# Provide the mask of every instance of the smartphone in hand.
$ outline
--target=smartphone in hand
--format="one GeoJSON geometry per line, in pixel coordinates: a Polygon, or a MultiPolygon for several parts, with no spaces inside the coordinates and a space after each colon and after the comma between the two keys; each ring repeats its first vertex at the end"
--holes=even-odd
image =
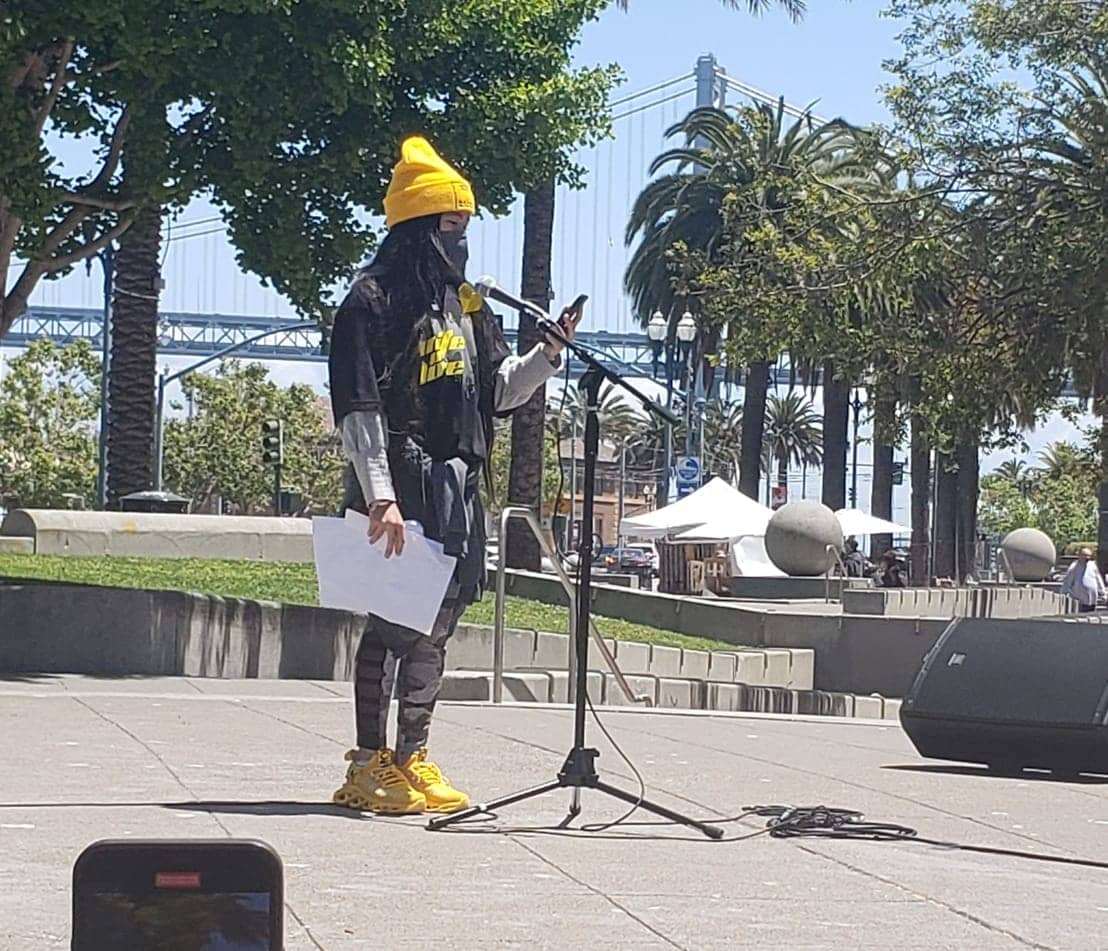
{"type": "Polygon", "coordinates": [[[584,306],[589,298],[587,294],[581,294],[569,305],[564,309],[557,322],[565,332],[576,327],[583,317],[583,312],[584,306]]]}
{"type": "Polygon", "coordinates": [[[159,948],[234,949],[238,951],[280,951],[283,947],[283,866],[277,853],[265,843],[253,840],[188,840],[107,840],[91,844],[76,860],[73,875],[73,908],[72,947],[76,951],[111,948],[115,951],[136,951],[159,948]]]}

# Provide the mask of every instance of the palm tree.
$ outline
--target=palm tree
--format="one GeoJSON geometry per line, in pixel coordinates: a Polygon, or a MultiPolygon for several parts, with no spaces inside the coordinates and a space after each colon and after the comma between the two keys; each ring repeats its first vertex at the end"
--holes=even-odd
{"type": "MultiPolygon", "coordinates": [[[[643,427],[643,418],[625,399],[622,392],[609,382],[599,393],[598,417],[600,432],[603,438],[618,443],[630,437],[643,427]]],[[[547,404],[547,419],[562,439],[571,437],[575,419],[579,434],[586,415],[586,393],[577,386],[569,387],[565,395],[564,404],[561,396],[549,400],[547,404]]]]}
{"type": "MultiPolygon", "coordinates": [[[[773,107],[760,103],[744,111],[739,122],[730,112],[712,107],[697,108],[667,131],[667,136],[681,135],[689,144],[659,154],[649,169],[655,177],[637,197],[626,231],[626,244],[638,242],[625,275],[625,285],[643,320],[656,310],[678,316],[667,253],[679,243],[712,264],[726,239],[722,204],[729,193],[748,192],[753,206],[770,221],[781,217],[791,198],[781,184],[782,177],[799,176],[804,170],[818,168],[826,181],[852,179],[857,169],[850,149],[858,131],[840,119],[816,124],[808,113],[787,123],[783,98],[773,107]]],[[[757,498],[770,357],[777,354],[765,353],[747,367],[744,395],[743,442],[740,458],[740,491],[757,498]]]]}
{"type": "MultiPolygon", "coordinates": [[[[555,186],[552,180],[526,192],[524,200],[524,243],[522,265],[524,297],[546,307],[552,269],[550,236],[555,215],[555,186]]],[[[542,476],[542,397],[537,395],[516,413],[512,421],[512,452],[509,480],[509,499],[517,504],[537,505],[541,496],[542,476]]],[[[529,532],[517,520],[510,525],[507,555],[510,566],[539,568],[540,552],[529,532]]],[[[778,5],[794,20],[799,20],[805,11],[805,0],[720,0],[727,6],[757,14],[778,5]]],[[[519,346],[523,347],[526,338],[531,339],[530,317],[521,314],[519,346]]],[[[629,10],[629,0],[616,0],[618,8],[629,10]]]]}
{"type": "Polygon", "coordinates": [[[1075,444],[1060,440],[1051,443],[1040,452],[1039,457],[1038,477],[1043,480],[1053,480],[1068,476],[1082,476],[1095,466],[1088,453],[1075,444]]]}
{"type": "Polygon", "coordinates": [[[1090,50],[1077,52],[1067,68],[1057,69],[1048,95],[1042,95],[1026,117],[1020,116],[1020,129],[1030,130],[1014,137],[1002,168],[1009,180],[1000,185],[1016,196],[1018,214],[1004,213],[1022,233],[1033,236],[1036,254],[1030,262],[1025,255],[1014,255],[1016,282],[1033,289],[1027,306],[1033,310],[1048,294],[1056,317],[1056,338],[1064,347],[1063,354],[1079,394],[1091,399],[1092,412],[1099,416],[1098,451],[1098,563],[1101,571],[1108,571],[1108,321],[1104,320],[1106,271],[1103,247],[1104,219],[1104,167],[1108,149],[1108,59],[1090,50]],[[1066,267],[1056,268],[1057,235],[1078,236],[1065,256],[1066,267]],[[1026,271],[1029,265],[1047,268],[1040,281],[1026,271]]]}
{"type": "Polygon", "coordinates": [[[996,471],[997,475],[1017,486],[1026,479],[1029,469],[1027,465],[1023,460],[1013,457],[1012,459],[1006,460],[999,465],[996,471]]]}
{"type": "Polygon", "coordinates": [[[771,463],[776,462],[777,485],[787,492],[788,465],[819,465],[822,460],[822,425],[820,417],[810,400],[799,391],[790,391],[783,398],[774,392],[767,399],[764,445],[765,461],[767,472],[771,463]]]}
{"type": "Polygon", "coordinates": [[[139,211],[132,226],[121,236],[115,260],[114,294],[111,317],[111,366],[107,420],[107,506],[115,509],[124,495],[152,488],[155,410],[157,323],[160,267],[161,211],[157,205],[139,211]]]}
{"type": "Polygon", "coordinates": [[[704,435],[705,439],[704,466],[733,484],[740,469],[743,419],[744,415],[743,404],[735,401],[729,402],[714,398],[706,403],[704,435]]]}
{"type": "Polygon", "coordinates": [[[1022,496],[1027,499],[1030,495],[1035,481],[1035,471],[1022,460],[1014,457],[1001,463],[996,470],[996,474],[1016,487],[1022,496]]]}

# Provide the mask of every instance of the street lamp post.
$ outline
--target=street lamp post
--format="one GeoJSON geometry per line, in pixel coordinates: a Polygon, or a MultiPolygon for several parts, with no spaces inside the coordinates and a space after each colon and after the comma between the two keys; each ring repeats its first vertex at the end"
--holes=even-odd
{"type": "Polygon", "coordinates": [[[697,336],[698,327],[692,313],[686,310],[679,321],[676,328],[676,334],[681,352],[686,395],[685,402],[686,431],[685,448],[686,455],[692,455],[692,398],[693,382],[695,378],[694,359],[694,342],[697,336]]]}
{"type": "Polygon", "coordinates": [[[706,402],[705,397],[701,396],[696,399],[696,406],[698,417],[698,434],[697,445],[700,462],[701,484],[703,484],[704,474],[706,470],[706,455],[704,443],[705,422],[706,412],[706,402]]]}
{"type": "Polygon", "coordinates": [[[284,327],[272,328],[231,345],[200,361],[169,375],[164,368],[159,376],[156,402],[155,435],[154,455],[155,459],[154,489],[158,491],[162,490],[163,469],[164,412],[165,393],[169,384],[186,376],[206,365],[222,358],[249,344],[274,334],[297,330],[320,329],[316,322],[303,322],[284,327]]]}
{"type": "Polygon", "coordinates": [[[625,436],[621,439],[620,458],[620,479],[618,499],[617,544],[621,550],[623,546],[622,523],[624,518],[625,506],[626,457],[626,449],[627,437],[625,436]]]}
{"type": "MultiPolygon", "coordinates": [[[[664,352],[665,356],[666,382],[666,409],[672,409],[673,368],[670,349],[666,341],[668,333],[668,322],[661,311],[655,311],[647,325],[647,334],[652,346],[654,371],[656,377],[659,356],[664,352]]],[[[656,495],[656,507],[663,507],[668,504],[668,493],[670,474],[672,463],[672,425],[666,422],[664,432],[662,471],[662,479],[659,485],[660,490],[656,495]]]]}
{"type": "Polygon", "coordinates": [[[856,387],[852,404],[853,414],[852,445],[852,473],[850,495],[850,506],[856,509],[858,497],[857,491],[858,475],[858,440],[860,417],[863,403],[856,387]]]}

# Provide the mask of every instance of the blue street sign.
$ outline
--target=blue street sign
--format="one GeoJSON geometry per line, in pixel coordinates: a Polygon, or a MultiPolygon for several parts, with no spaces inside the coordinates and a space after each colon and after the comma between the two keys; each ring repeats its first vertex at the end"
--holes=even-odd
{"type": "Polygon", "coordinates": [[[700,459],[696,456],[683,456],[678,458],[676,469],[677,480],[680,486],[681,482],[693,484],[699,484],[701,473],[700,459]]]}

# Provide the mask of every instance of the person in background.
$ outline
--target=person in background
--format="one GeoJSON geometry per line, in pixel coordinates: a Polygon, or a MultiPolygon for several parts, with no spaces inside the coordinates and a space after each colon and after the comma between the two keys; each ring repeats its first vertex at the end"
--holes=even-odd
{"type": "Polygon", "coordinates": [[[1091,549],[1086,547],[1079,550],[1077,558],[1069,568],[1063,579],[1060,590],[1062,594],[1067,595],[1078,602],[1080,613],[1095,612],[1098,602],[1106,598],[1105,582],[1094,560],[1091,549]]]}
{"type": "Polygon", "coordinates": [[[858,542],[854,536],[849,536],[845,542],[843,561],[847,577],[865,578],[868,566],[867,560],[859,548],[858,542]]]}
{"type": "Polygon", "coordinates": [[[907,580],[901,563],[892,550],[888,550],[883,554],[877,581],[881,587],[892,588],[903,588],[907,586],[907,580]]]}
{"type": "MultiPolygon", "coordinates": [[[[369,542],[384,541],[385,557],[403,554],[406,520],[414,520],[457,561],[455,573],[429,637],[371,615],[357,651],[355,669],[355,719],[357,746],[347,753],[346,779],[332,797],[335,804],[380,813],[450,812],[467,807],[469,801],[428,757],[426,745],[443,674],[446,645],[466,606],[480,599],[485,584],[485,519],[478,490],[493,443],[493,420],[524,404],[560,367],[562,342],[549,338],[521,356],[511,355],[493,314],[465,279],[467,257],[466,228],[477,207],[470,184],[420,136],[405,139],[384,203],[388,233],[371,264],[360,272],[336,315],[328,364],[333,413],[353,475],[347,477],[346,504],[361,504],[369,516],[369,542]],[[389,747],[386,733],[393,683],[399,703],[396,748],[389,747]]],[[[579,314],[563,311],[562,333],[571,340],[579,314]]]]}

